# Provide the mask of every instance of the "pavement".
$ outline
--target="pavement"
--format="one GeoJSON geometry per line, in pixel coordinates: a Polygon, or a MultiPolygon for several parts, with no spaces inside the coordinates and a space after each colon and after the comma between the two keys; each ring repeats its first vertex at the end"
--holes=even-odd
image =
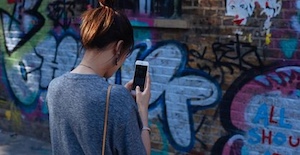
{"type": "Polygon", "coordinates": [[[52,151],[51,150],[51,144],[48,142],[44,142],[30,137],[24,136],[9,132],[4,131],[0,129],[0,155],[51,155],[52,151]]]}

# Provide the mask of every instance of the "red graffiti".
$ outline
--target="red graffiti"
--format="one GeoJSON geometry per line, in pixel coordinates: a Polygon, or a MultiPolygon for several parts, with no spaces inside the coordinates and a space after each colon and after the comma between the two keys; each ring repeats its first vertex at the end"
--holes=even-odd
{"type": "Polygon", "coordinates": [[[262,130],[262,144],[266,143],[265,142],[265,139],[269,140],[268,141],[269,146],[271,143],[272,145],[272,131],[269,131],[268,136],[265,132],[265,130],[262,130]]]}
{"type": "MultiPolygon", "coordinates": [[[[280,133],[275,133],[272,131],[268,131],[264,129],[263,129],[261,133],[261,144],[267,144],[272,145],[274,143],[277,145],[282,145],[279,143],[282,143],[286,141],[285,138],[282,137],[280,133]]],[[[288,138],[288,144],[292,147],[298,147],[300,143],[300,137],[296,137],[290,136],[288,138]]]]}
{"type": "Polygon", "coordinates": [[[295,147],[297,147],[298,146],[300,142],[300,138],[297,138],[297,142],[295,143],[292,142],[292,136],[289,136],[289,142],[290,146],[295,147]]]}
{"type": "Polygon", "coordinates": [[[271,109],[269,121],[270,123],[277,124],[277,121],[273,120],[274,112],[274,106],[271,106],[271,109]]]}

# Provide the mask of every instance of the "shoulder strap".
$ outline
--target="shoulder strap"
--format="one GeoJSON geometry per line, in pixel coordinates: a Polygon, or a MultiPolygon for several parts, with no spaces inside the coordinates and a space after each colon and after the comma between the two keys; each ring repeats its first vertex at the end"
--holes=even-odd
{"type": "Polygon", "coordinates": [[[112,86],[113,85],[109,85],[107,92],[106,101],[105,113],[105,117],[103,131],[102,147],[102,155],[106,154],[105,153],[105,144],[106,138],[107,128],[108,116],[109,104],[110,94],[112,86]]]}

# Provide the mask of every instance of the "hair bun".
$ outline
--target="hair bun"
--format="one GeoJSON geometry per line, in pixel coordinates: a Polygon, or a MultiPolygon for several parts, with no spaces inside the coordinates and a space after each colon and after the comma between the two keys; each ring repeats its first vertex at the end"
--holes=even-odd
{"type": "Polygon", "coordinates": [[[99,0],[100,7],[101,6],[107,6],[111,8],[115,7],[114,6],[114,0],[99,0]]]}

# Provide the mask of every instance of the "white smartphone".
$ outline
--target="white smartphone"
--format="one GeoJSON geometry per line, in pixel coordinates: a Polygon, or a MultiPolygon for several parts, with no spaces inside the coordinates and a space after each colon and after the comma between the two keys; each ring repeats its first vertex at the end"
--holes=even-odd
{"type": "Polygon", "coordinates": [[[136,86],[139,86],[141,91],[145,91],[144,90],[146,79],[146,75],[148,71],[149,66],[149,62],[145,61],[137,60],[135,63],[135,71],[133,80],[132,93],[135,93],[136,86]]]}

